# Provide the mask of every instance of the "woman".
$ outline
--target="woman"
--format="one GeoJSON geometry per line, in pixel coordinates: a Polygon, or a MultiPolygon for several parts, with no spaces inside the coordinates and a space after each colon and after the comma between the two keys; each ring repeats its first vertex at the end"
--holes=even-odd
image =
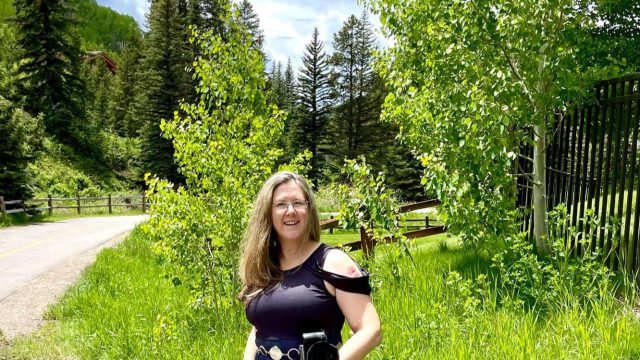
{"type": "Polygon", "coordinates": [[[341,360],[362,359],[381,342],[379,318],[369,295],[368,275],[344,252],[320,243],[319,215],[312,192],[303,177],[291,172],[280,172],[271,176],[265,183],[258,194],[243,243],[243,251],[240,262],[240,275],[244,286],[239,298],[245,303],[247,316],[253,327],[248,338],[244,355],[244,360],[265,359],[300,359],[299,349],[303,333],[324,331],[329,342],[339,348],[339,355],[341,360]],[[354,334],[340,347],[342,340],[340,334],[345,318],[354,334]]]}

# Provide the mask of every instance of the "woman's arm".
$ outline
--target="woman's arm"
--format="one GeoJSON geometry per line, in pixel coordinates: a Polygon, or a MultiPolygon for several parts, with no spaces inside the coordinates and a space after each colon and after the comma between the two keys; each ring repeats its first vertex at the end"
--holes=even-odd
{"type": "Polygon", "coordinates": [[[255,344],[255,336],[256,330],[253,326],[248,337],[246,345],[243,359],[246,360],[253,360],[255,359],[255,355],[257,348],[255,344]]]}
{"type": "MultiPolygon", "coordinates": [[[[347,322],[354,333],[344,344],[340,349],[340,360],[356,360],[363,359],[370,351],[381,343],[381,334],[380,321],[378,315],[369,295],[348,292],[337,289],[327,284],[330,292],[335,294],[337,302],[344,315],[347,322]]],[[[354,277],[362,276],[357,265],[348,255],[341,251],[329,251],[325,260],[324,270],[345,276],[354,277]]]]}

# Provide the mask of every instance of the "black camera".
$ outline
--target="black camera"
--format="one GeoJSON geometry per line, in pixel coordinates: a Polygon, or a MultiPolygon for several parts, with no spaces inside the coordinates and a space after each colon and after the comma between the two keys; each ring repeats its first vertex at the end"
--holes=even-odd
{"type": "Polygon", "coordinates": [[[327,337],[324,331],[318,331],[320,332],[303,333],[303,343],[300,347],[300,360],[339,360],[339,354],[337,348],[327,341],[327,337]]]}

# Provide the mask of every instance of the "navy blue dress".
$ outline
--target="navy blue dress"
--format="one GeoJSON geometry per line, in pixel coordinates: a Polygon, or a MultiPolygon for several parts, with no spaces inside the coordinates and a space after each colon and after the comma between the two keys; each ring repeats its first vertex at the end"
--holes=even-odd
{"type": "Polygon", "coordinates": [[[327,252],[334,248],[325,244],[321,244],[300,266],[283,272],[283,280],[251,300],[246,307],[246,314],[249,321],[256,329],[256,346],[262,346],[268,350],[275,342],[285,353],[287,349],[299,346],[302,342],[302,333],[324,331],[330,343],[336,346],[342,342],[341,331],[345,319],[337,303],[335,296],[331,295],[324,284],[324,280],[341,290],[370,295],[369,274],[362,269],[363,277],[352,278],[328,272],[322,269],[327,252]]]}

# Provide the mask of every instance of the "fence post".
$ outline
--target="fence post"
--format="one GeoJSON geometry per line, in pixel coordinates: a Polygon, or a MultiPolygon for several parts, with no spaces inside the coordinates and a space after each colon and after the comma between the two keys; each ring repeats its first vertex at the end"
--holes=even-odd
{"type": "Polygon", "coordinates": [[[112,214],[112,195],[110,194],[108,194],[108,208],[109,214],[112,214]]]}
{"type": "Polygon", "coordinates": [[[142,209],[143,213],[146,213],[146,196],[144,192],[142,195],[142,209]]]}
{"type": "Polygon", "coordinates": [[[372,238],[370,237],[365,228],[361,226],[360,229],[361,243],[361,247],[364,255],[367,259],[373,255],[374,247],[374,243],[372,238]]]}
{"type": "Polygon", "coordinates": [[[52,195],[50,194],[48,194],[48,210],[49,216],[52,216],[53,206],[53,202],[52,195]]]}
{"type": "Polygon", "coordinates": [[[4,215],[6,215],[6,208],[3,196],[0,196],[0,212],[4,215]]]}
{"type": "Polygon", "coordinates": [[[429,219],[428,215],[426,216],[425,217],[425,227],[428,228],[429,228],[430,224],[429,226],[429,219]]]}
{"type": "MultiPolygon", "coordinates": [[[[329,233],[332,234],[333,234],[333,227],[329,229],[329,233]]],[[[333,221],[334,217],[332,214],[330,217],[331,221],[332,219],[333,221]]]]}
{"type": "Polygon", "coordinates": [[[76,199],[77,201],[76,200],[77,206],[77,213],[80,214],[81,214],[81,207],[80,196],[78,192],[76,199]]]}

